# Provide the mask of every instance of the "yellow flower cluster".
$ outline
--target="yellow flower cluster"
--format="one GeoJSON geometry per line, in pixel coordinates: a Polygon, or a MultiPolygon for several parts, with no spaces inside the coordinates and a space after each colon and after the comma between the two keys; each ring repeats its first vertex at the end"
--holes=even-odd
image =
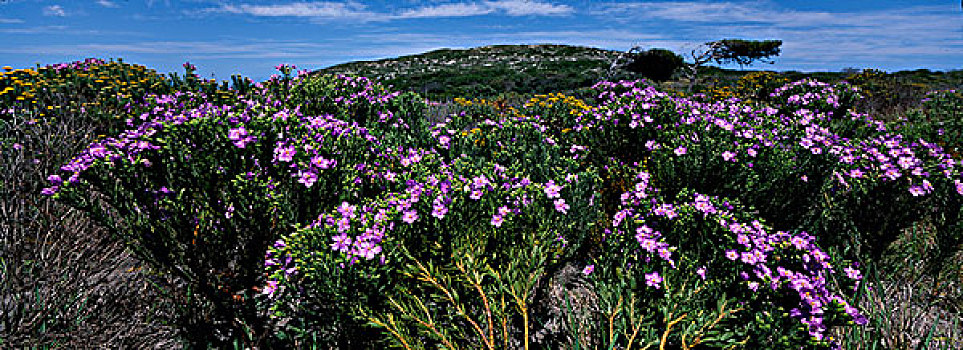
{"type": "Polygon", "coordinates": [[[883,80],[887,77],[886,73],[882,71],[874,69],[866,69],[857,73],[847,76],[845,80],[855,85],[863,85],[875,81],[883,80]]]}
{"type": "Polygon", "coordinates": [[[709,89],[705,94],[714,100],[724,100],[736,97],[738,96],[734,88],[729,86],[722,86],[709,89]]]}
{"type": "Polygon", "coordinates": [[[739,79],[731,86],[723,86],[710,89],[706,91],[706,95],[715,100],[724,100],[732,98],[738,98],[742,100],[750,102],[757,101],[764,98],[775,89],[790,82],[790,80],[774,72],[763,71],[761,72],[752,72],[745,75],[739,79]]]}
{"type": "Polygon", "coordinates": [[[35,106],[42,111],[75,111],[81,108],[88,109],[101,106],[106,103],[114,107],[123,105],[132,98],[167,87],[166,77],[143,66],[111,61],[102,64],[90,63],[81,68],[39,67],[35,69],[14,69],[9,66],[3,67],[4,72],[0,72],[0,104],[28,103],[35,106]],[[71,96],[70,100],[56,96],[71,96]]]}
{"type": "Polygon", "coordinates": [[[790,82],[790,80],[774,72],[762,71],[764,72],[753,72],[746,75],[739,79],[736,84],[737,91],[745,97],[757,96],[764,91],[767,91],[784,85],[790,82]]]}
{"type": "Polygon", "coordinates": [[[543,108],[567,108],[572,115],[582,113],[591,109],[585,102],[577,98],[560,93],[551,93],[546,95],[542,94],[536,95],[529,100],[525,105],[526,108],[540,107],[543,108]]]}
{"type": "Polygon", "coordinates": [[[26,101],[33,97],[33,92],[36,88],[32,81],[32,77],[38,74],[35,70],[29,69],[21,69],[13,70],[12,67],[6,66],[4,68],[5,72],[0,72],[0,98],[3,98],[18,101],[26,101]]]}
{"type": "Polygon", "coordinates": [[[510,106],[508,102],[504,99],[488,100],[483,98],[468,100],[464,98],[454,98],[453,101],[457,104],[464,107],[474,107],[489,108],[486,112],[491,112],[501,116],[511,116],[518,117],[522,116],[516,107],[510,106]]]}
{"type": "Polygon", "coordinates": [[[473,134],[477,134],[481,132],[481,129],[476,127],[470,130],[468,130],[462,131],[461,135],[463,136],[467,136],[470,134],[475,135],[473,134]]]}

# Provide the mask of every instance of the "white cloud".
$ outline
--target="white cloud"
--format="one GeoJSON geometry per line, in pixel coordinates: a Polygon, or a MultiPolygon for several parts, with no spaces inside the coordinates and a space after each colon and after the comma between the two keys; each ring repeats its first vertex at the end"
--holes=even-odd
{"type": "Polygon", "coordinates": [[[746,4],[727,2],[698,2],[689,1],[685,2],[656,2],[634,3],[621,3],[604,5],[603,9],[594,13],[600,15],[611,16],[653,18],[692,22],[768,22],[777,18],[773,12],[759,7],[746,4]]]}
{"type": "Polygon", "coordinates": [[[52,5],[50,6],[44,7],[42,11],[43,15],[47,16],[51,16],[62,17],[66,16],[66,13],[62,6],[58,5],[52,5]]]}
{"type": "MultiPolygon", "coordinates": [[[[663,40],[661,37],[628,31],[614,30],[588,30],[584,31],[566,30],[562,31],[537,31],[490,33],[483,34],[471,33],[430,34],[426,33],[362,33],[318,42],[310,41],[258,40],[179,41],[149,41],[122,43],[95,43],[34,45],[15,47],[0,47],[0,53],[39,55],[79,55],[108,57],[113,56],[128,56],[135,54],[156,56],[189,54],[195,59],[309,59],[334,63],[360,59],[377,59],[419,53],[440,48],[466,48],[496,44],[520,44],[557,43],[564,41],[568,44],[598,47],[602,46],[627,48],[635,39],[646,38],[655,42],[663,40]]],[[[45,31],[65,30],[67,27],[48,27],[45,31]]]]}
{"type": "Polygon", "coordinates": [[[21,34],[45,34],[58,33],[62,33],[69,27],[57,25],[59,26],[44,26],[24,28],[10,28],[0,29],[0,33],[21,34]]]}
{"type": "Polygon", "coordinates": [[[574,12],[573,8],[567,5],[557,5],[536,0],[496,0],[497,1],[443,3],[435,5],[403,9],[393,13],[368,11],[365,5],[353,2],[296,2],[284,4],[264,5],[238,4],[223,4],[219,7],[202,10],[201,13],[221,13],[244,14],[259,17],[302,17],[316,19],[351,19],[367,21],[382,21],[402,19],[426,18],[464,17],[497,14],[502,14],[510,16],[553,16],[568,15],[574,12]]]}
{"type": "Polygon", "coordinates": [[[97,4],[98,4],[104,7],[111,8],[117,8],[120,6],[119,5],[109,0],[97,0],[97,4]]]}
{"type": "Polygon", "coordinates": [[[495,1],[485,1],[481,3],[449,3],[406,10],[397,15],[391,16],[393,18],[425,18],[448,17],[461,17],[485,15],[496,13],[503,13],[509,16],[553,16],[568,15],[574,12],[573,8],[567,5],[557,5],[535,0],[499,0],[495,1]]]}
{"type": "Polygon", "coordinates": [[[556,5],[539,1],[531,0],[500,0],[496,1],[486,1],[485,4],[491,8],[503,10],[510,16],[521,16],[532,15],[551,16],[568,15],[573,13],[574,9],[567,5],[556,5]]]}
{"type": "Polygon", "coordinates": [[[0,47],[0,53],[9,53],[39,55],[55,54],[54,55],[123,56],[134,54],[159,55],[181,55],[186,52],[191,53],[191,57],[202,59],[230,59],[315,57],[321,52],[329,51],[335,47],[331,45],[300,42],[274,41],[249,41],[245,42],[225,41],[148,41],[150,42],[118,43],[62,44],[54,45],[35,45],[19,47],[0,47]]]}
{"type": "Polygon", "coordinates": [[[592,12],[597,15],[614,17],[624,19],[659,19],[684,22],[709,23],[720,25],[729,25],[737,23],[755,23],[772,25],[778,27],[802,27],[862,26],[887,27],[893,23],[913,22],[926,26],[951,25],[945,29],[958,30],[962,17],[953,7],[931,6],[909,7],[893,10],[884,10],[852,12],[802,11],[780,8],[770,2],[714,2],[686,1],[684,2],[665,2],[621,3],[604,5],[602,9],[592,12]]]}
{"type": "Polygon", "coordinates": [[[20,19],[12,18],[0,18],[0,24],[8,24],[23,23],[24,21],[20,19]]]}
{"type": "Polygon", "coordinates": [[[116,30],[90,29],[79,27],[71,27],[63,25],[48,25],[44,26],[40,26],[13,28],[0,28],[0,33],[4,33],[26,35],[36,35],[40,36],[47,35],[54,35],[58,37],[69,36],[82,36],[89,37],[93,36],[104,37],[143,37],[151,35],[136,31],[116,30]]]}
{"type": "Polygon", "coordinates": [[[297,2],[295,3],[268,5],[250,5],[246,4],[236,5],[223,5],[219,8],[213,9],[209,9],[208,12],[222,12],[238,14],[244,14],[261,17],[299,17],[322,18],[349,18],[366,17],[372,14],[364,10],[365,6],[361,4],[351,3],[323,2],[297,2]]]}
{"type": "Polygon", "coordinates": [[[393,17],[396,18],[423,18],[446,17],[458,17],[475,16],[488,14],[493,12],[492,8],[487,6],[483,6],[476,4],[453,3],[435,6],[425,7],[414,9],[408,9],[393,17]]]}

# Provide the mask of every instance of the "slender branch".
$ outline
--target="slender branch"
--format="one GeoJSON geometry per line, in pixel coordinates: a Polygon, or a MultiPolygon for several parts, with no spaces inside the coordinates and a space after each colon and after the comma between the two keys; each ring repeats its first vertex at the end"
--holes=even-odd
{"type": "Polygon", "coordinates": [[[432,333],[449,349],[456,349],[452,343],[448,340],[446,336],[435,327],[434,323],[431,319],[430,314],[428,310],[418,297],[414,297],[414,300],[426,315],[427,321],[424,320],[416,316],[407,310],[393,299],[389,298],[390,303],[403,314],[420,324],[432,333]]]}
{"type": "Polygon", "coordinates": [[[430,283],[444,294],[446,299],[456,308],[457,312],[465,318],[488,345],[488,341],[485,337],[484,332],[474,319],[471,318],[465,311],[461,304],[457,302],[456,298],[453,295],[450,290],[435,278],[431,276],[429,271],[417,260],[413,259],[421,272],[419,279],[430,283]]]}
{"type": "Polygon", "coordinates": [[[623,299],[621,295],[620,295],[616,306],[613,312],[608,318],[609,337],[610,339],[609,344],[613,344],[615,342],[614,325],[614,320],[621,310],[622,302],[623,304],[623,299]]]}
{"type": "MultiPolygon", "coordinates": [[[[411,347],[397,329],[396,327],[394,328],[374,317],[369,317],[368,320],[373,323],[388,330],[403,346],[407,350],[411,350],[411,347]]],[[[388,315],[388,322],[394,325],[396,324],[390,315],[388,315]]]]}
{"type": "Polygon", "coordinates": [[[720,306],[720,312],[718,316],[711,322],[700,327],[699,334],[693,342],[691,346],[686,346],[685,338],[683,335],[683,348],[687,349],[692,348],[702,343],[702,336],[706,333],[707,329],[712,329],[724,319],[730,315],[743,310],[742,308],[731,310],[725,310],[726,304],[725,300],[720,306]]]}
{"type": "MultiPolygon", "coordinates": [[[[680,317],[668,322],[666,329],[663,333],[662,338],[661,336],[660,350],[665,350],[665,346],[668,337],[671,332],[672,327],[686,318],[688,314],[684,314],[680,316],[680,317]]],[[[671,314],[667,319],[671,318],[671,314]]]]}
{"type": "MultiPolygon", "coordinates": [[[[486,294],[480,286],[480,282],[477,278],[473,278],[469,275],[464,267],[464,265],[459,262],[455,264],[459,270],[470,282],[481,297],[483,302],[486,317],[488,325],[488,336],[486,338],[484,333],[475,325],[477,330],[482,338],[486,346],[490,349],[495,349],[494,340],[492,316],[490,305],[486,294]]],[[[470,318],[470,322],[474,323],[470,318]]]]}
{"type": "MultiPolygon", "coordinates": [[[[641,324],[643,320],[640,316],[637,323],[633,318],[635,314],[635,296],[632,294],[629,306],[629,321],[633,330],[632,334],[629,338],[626,350],[630,350],[634,344],[634,340],[638,333],[641,328],[641,324]]],[[[645,347],[648,348],[648,346],[645,347]]]]}

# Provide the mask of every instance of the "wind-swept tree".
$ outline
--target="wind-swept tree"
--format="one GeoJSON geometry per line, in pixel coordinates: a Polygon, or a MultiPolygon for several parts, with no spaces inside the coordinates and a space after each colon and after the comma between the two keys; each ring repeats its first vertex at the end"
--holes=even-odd
{"type": "Polygon", "coordinates": [[[781,53],[782,40],[763,40],[724,39],[708,42],[694,49],[690,53],[693,63],[688,65],[688,74],[691,82],[698,77],[698,70],[707,63],[712,62],[719,64],[725,64],[736,63],[743,67],[757,62],[774,63],[773,58],[781,53]]]}
{"type": "Polygon", "coordinates": [[[758,61],[768,63],[775,63],[769,58],[780,55],[782,42],[781,40],[771,40],[757,41],[737,39],[725,39],[719,41],[707,43],[711,49],[707,52],[712,60],[720,64],[736,63],[742,66],[750,65],[758,61]]]}

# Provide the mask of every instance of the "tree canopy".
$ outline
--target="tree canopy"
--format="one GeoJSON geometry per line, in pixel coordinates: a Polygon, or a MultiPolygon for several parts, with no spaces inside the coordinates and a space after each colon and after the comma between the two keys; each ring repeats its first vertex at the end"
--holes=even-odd
{"type": "Polygon", "coordinates": [[[767,40],[761,41],[737,39],[725,39],[706,43],[708,56],[717,63],[721,64],[736,63],[742,66],[749,65],[757,61],[772,62],[767,60],[772,57],[777,56],[781,53],[782,40],[767,40]]]}
{"type": "Polygon", "coordinates": [[[680,56],[669,50],[656,48],[640,52],[634,55],[633,60],[625,67],[630,71],[638,73],[647,78],[656,81],[664,81],[669,80],[674,72],[685,64],[684,59],[680,56]]]}

